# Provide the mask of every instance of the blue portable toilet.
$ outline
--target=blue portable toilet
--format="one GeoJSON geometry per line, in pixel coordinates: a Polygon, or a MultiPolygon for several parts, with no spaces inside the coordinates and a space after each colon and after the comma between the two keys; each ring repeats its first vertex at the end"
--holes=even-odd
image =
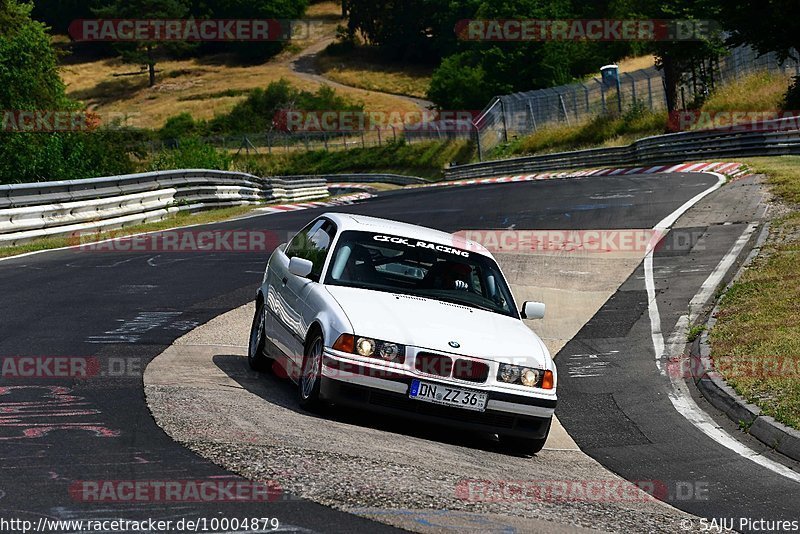
{"type": "Polygon", "coordinates": [[[615,64],[612,64],[601,67],[601,75],[603,84],[608,87],[616,87],[619,82],[619,66],[615,64]]]}

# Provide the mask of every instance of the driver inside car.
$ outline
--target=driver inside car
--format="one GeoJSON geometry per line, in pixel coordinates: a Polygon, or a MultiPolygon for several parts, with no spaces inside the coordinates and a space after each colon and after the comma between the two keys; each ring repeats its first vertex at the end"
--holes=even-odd
{"type": "Polygon", "coordinates": [[[450,290],[469,290],[472,271],[471,267],[462,263],[450,261],[443,261],[435,264],[430,271],[423,282],[423,286],[428,288],[450,290]]]}

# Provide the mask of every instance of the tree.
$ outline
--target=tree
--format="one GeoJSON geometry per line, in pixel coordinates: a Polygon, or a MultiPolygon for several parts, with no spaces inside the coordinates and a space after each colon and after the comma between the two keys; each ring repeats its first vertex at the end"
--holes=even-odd
{"type": "MultiPolygon", "coordinates": [[[[693,40],[660,40],[651,42],[645,48],[656,56],[656,65],[663,73],[668,112],[672,112],[678,109],[678,91],[683,73],[689,71],[702,60],[715,58],[725,51],[722,35],[718,28],[710,27],[706,35],[696,35],[693,40]]],[[[616,6],[616,16],[623,18],[677,21],[697,21],[715,20],[719,17],[720,3],[730,0],[671,0],[667,3],[660,0],[629,0],[628,4],[621,3],[616,6]]],[[[690,26],[697,24],[690,22],[690,26]]]]}
{"type": "Polygon", "coordinates": [[[719,15],[724,28],[732,33],[728,41],[732,45],[750,44],[761,53],[776,52],[784,59],[791,57],[798,59],[798,51],[800,51],[800,3],[796,0],[738,0],[734,2],[719,0],[719,15]]]}
{"type": "MultiPolygon", "coordinates": [[[[106,131],[87,133],[6,131],[5,112],[0,117],[4,123],[0,125],[0,182],[13,182],[83,178],[105,174],[131,173],[133,166],[124,148],[131,140],[128,132],[106,131]]],[[[18,111],[68,111],[78,109],[78,105],[67,98],[57,70],[56,56],[44,25],[31,19],[31,6],[12,0],[0,0],[0,110],[12,114],[18,111]]]]}
{"type": "Polygon", "coordinates": [[[32,15],[34,19],[43,22],[51,27],[55,33],[67,34],[70,23],[75,20],[92,18],[93,14],[92,10],[101,4],[101,0],[34,0],[32,15]]]}
{"type": "MultiPolygon", "coordinates": [[[[734,2],[727,2],[720,0],[720,18],[726,30],[730,32],[728,43],[732,45],[748,44],[761,53],[776,52],[781,60],[792,58],[800,62],[800,3],[796,0],[738,0],[734,2]]],[[[800,106],[800,76],[796,76],[784,99],[783,108],[789,110],[797,110],[800,106]]]]}
{"type": "MultiPolygon", "coordinates": [[[[209,3],[211,14],[216,19],[267,19],[290,20],[302,18],[307,6],[307,0],[216,0],[209,3]]],[[[204,44],[207,50],[232,51],[242,60],[250,62],[260,62],[278,53],[282,50],[284,43],[279,41],[264,41],[258,42],[245,41],[241,42],[211,43],[204,44]]]]}
{"type": "MultiPolygon", "coordinates": [[[[173,20],[186,18],[189,13],[189,4],[184,0],[112,0],[110,3],[94,10],[96,16],[107,19],[136,19],[159,20],[173,20]]],[[[120,43],[115,46],[124,62],[147,66],[149,75],[149,86],[154,87],[156,80],[155,76],[157,63],[164,55],[174,55],[187,51],[190,47],[186,42],[137,41],[120,43]]]]}
{"type": "Polygon", "coordinates": [[[15,0],[0,0],[0,110],[31,110],[63,107],[67,101],[64,92],[64,86],[59,76],[56,58],[44,25],[30,19],[31,5],[19,3],[15,0]]]}

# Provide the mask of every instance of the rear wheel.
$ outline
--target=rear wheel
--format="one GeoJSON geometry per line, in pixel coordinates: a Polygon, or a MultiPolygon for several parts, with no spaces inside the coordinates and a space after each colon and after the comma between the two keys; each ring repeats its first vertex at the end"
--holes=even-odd
{"type": "Polygon", "coordinates": [[[265,308],[263,300],[259,298],[257,304],[250,335],[248,354],[248,362],[251,369],[260,372],[265,372],[271,369],[273,361],[267,355],[265,350],[266,342],[265,308]]]}
{"type": "Polygon", "coordinates": [[[308,411],[319,412],[324,408],[324,403],[320,396],[323,351],[324,345],[322,333],[316,332],[310,337],[306,346],[298,389],[299,393],[299,403],[302,408],[308,411]]]}

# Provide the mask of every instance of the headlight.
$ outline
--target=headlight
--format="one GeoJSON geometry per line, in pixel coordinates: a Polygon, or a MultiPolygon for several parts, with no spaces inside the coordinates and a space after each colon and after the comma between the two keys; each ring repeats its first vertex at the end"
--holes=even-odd
{"type": "Polygon", "coordinates": [[[498,379],[504,382],[509,383],[516,383],[520,376],[520,370],[517,366],[505,364],[501,364],[498,374],[498,379]]]}
{"type": "Polygon", "coordinates": [[[375,341],[371,339],[367,338],[359,338],[356,345],[357,353],[362,356],[367,357],[371,357],[375,352],[375,341]]]}
{"type": "Polygon", "coordinates": [[[521,373],[520,379],[523,385],[529,387],[534,387],[538,384],[539,380],[539,374],[538,370],[528,369],[523,369],[521,373]]]}
{"type": "Polygon", "coordinates": [[[552,371],[543,371],[538,369],[522,367],[508,364],[500,364],[497,376],[498,380],[504,383],[522,385],[528,387],[537,387],[545,389],[553,389],[554,383],[552,371]]]}
{"type": "Polygon", "coordinates": [[[363,357],[379,358],[387,362],[400,363],[404,363],[406,350],[404,345],[370,338],[354,336],[350,334],[342,334],[333,345],[333,349],[343,352],[357,354],[363,357]]]}
{"type": "Polygon", "coordinates": [[[383,360],[388,361],[392,361],[396,359],[400,353],[399,346],[393,343],[385,342],[381,344],[379,351],[379,355],[383,360]]]}

